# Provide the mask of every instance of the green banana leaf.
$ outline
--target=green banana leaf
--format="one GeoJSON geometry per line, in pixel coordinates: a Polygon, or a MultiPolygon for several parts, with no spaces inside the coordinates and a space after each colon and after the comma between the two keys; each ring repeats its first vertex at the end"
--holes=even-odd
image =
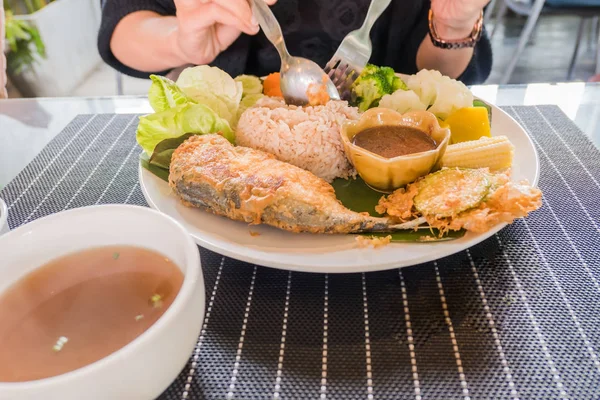
{"type": "Polygon", "coordinates": [[[383,194],[372,189],[359,177],[355,179],[348,179],[348,180],[339,178],[334,180],[332,184],[335,191],[336,196],[345,207],[356,212],[368,212],[371,216],[378,217],[382,216],[375,211],[375,207],[383,194]]]}
{"type": "Polygon", "coordinates": [[[142,152],[140,156],[140,162],[141,166],[153,174],[168,183],[169,170],[150,163],[150,159],[146,153],[142,152]]]}
{"type": "Polygon", "coordinates": [[[361,234],[366,237],[382,237],[391,236],[391,242],[419,242],[426,243],[430,242],[447,241],[453,240],[465,236],[465,230],[455,231],[451,231],[440,237],[439,230],[426,228],[421,228],[417,230],[408,230],[389,233],[383,233],[361,234]]]}

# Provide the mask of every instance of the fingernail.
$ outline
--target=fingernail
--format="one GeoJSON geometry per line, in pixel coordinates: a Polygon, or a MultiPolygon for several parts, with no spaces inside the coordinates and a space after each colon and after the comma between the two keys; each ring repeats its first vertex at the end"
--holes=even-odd
{"type": "Polygon", "coordinates": [[[258,22],[255,17],[254,14],[251,19],[252,26],[253,24],[256,27],[258,27],[258,22]]]}

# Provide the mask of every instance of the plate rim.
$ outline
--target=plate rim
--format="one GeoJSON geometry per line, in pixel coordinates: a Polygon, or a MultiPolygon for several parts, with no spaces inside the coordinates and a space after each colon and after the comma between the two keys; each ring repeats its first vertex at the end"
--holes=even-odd
{"type": "MultiPolygon", "coordinates": [[[[406,262],[400,259],[368,265],[344,266],[334,265],[320,266],[306,263],[286,261],[282,262],[275,259],[278,253],[267,253],[242,244],[230,243],[224,246],[215,241],[192,232],[186,227],[190,235],[198,245],[223,256],[240,261],[262,266],[297,272],[322,273],[355,273],[381,271],[417,265],[428,262],[432,262],[461,252],[474,246],[491,237],[507,226],[507,223],[500,223],[490,230],[481,234],[467,233],[463,238],[471,237],[462,244],[460,249],[447,247],[436,252],[433,258],[427,252],[406,262]],[[259,254],[268,254],[267,259],[261,258],[259,254]]],[[[492,115],[499,112],[506,118],[510,120],[519,128],[533,150],[535,164],[534,179],[529,183],[534,187],[538,185],[540,172],[539,154],[527,130],[505,111],[493,104],[487,102],[492,108],[492,115]]],[[[148,191],[145,175],[148,174],[149,178],[159,180],[162,184],[166,182],[148,172],[138,161],[138,178],[141,190],[146,201],[151,208],[177,219],[179,219],[161,210],[148,191]]],[[[422,246],[427,245],[424,243],[415,243],[409,245],[422,246]]],[[[366,248],[365,251],[377,251],[377,249],[366,248]]],[[[301,252],[295,259],[303,256],[301,252]]],[[[185,226],[185,221],[180,221],[185,226]]]]}

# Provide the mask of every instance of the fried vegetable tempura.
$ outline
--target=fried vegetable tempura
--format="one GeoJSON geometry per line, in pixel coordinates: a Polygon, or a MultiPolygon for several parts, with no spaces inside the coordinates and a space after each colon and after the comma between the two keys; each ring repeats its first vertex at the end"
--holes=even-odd
{"type": "MultiPolygon", "coordinates": [[[[439,190],[431,190],[429,185],[442,184],[447,184],[447,181],[441,180],[434,181],[422,179],[381,199],[376,209],[378,213],[385,214],[402,222],[423,216],[433,228],[438,228],[441,232],[464,229],[477,233],[481,233],[489,230],[500,223],[512,223],[515,219],[524,217],[542,206],[542,194],[540,190],[529,185],[526,181],[515,183],[510,180],[509,172],[492,174],[487,169],[483,169],[479,172],[486,174],[490,184],[488,193],[477,205],[469,209],[445,216],[417,211],[414,205],[414,199],[427,185],[428,193],[443,193],[442,201],[449,201],[458,196],[465,196],[465,193],[448,193],[448,188],[444,187],[439,190]]],[[[456,181],[455,190],[464,190],[460,183],[456,181]]]]}

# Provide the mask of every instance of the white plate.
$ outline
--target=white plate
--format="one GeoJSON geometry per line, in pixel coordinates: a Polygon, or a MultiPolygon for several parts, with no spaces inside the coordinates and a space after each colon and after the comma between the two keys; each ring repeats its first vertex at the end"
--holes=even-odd
{"type": "MultiPolygon", "coordinates": [[[[139,177],[141,188],[148,203],[151,207],[172,217],[182,223],[200,246],[232,258],[264,266],[296,271],[327,273],[348,273],[374,271],[409,266],[434,260],[462,251],[490,237],[506,225],[502,224],[483,234],[468,233],[462,238],[445,242],[423,243],[395,243],[376,249],[356,247],[354,235],[329,235],[295,234],[266,226],[252,226],[210,214],[200,210],[183,206],[172,193],[167,183],[140,166],[139,177]],[[252,232],[260,234],[253,237],[252,232]]],[[[492,136],[506,135],[515,146],[513,173],[513,181],[527,179],[532,185],[537,185],[539,174],[539,159],[532,142],[522,127],[506,113],[492,105],[492,136]]]]}

